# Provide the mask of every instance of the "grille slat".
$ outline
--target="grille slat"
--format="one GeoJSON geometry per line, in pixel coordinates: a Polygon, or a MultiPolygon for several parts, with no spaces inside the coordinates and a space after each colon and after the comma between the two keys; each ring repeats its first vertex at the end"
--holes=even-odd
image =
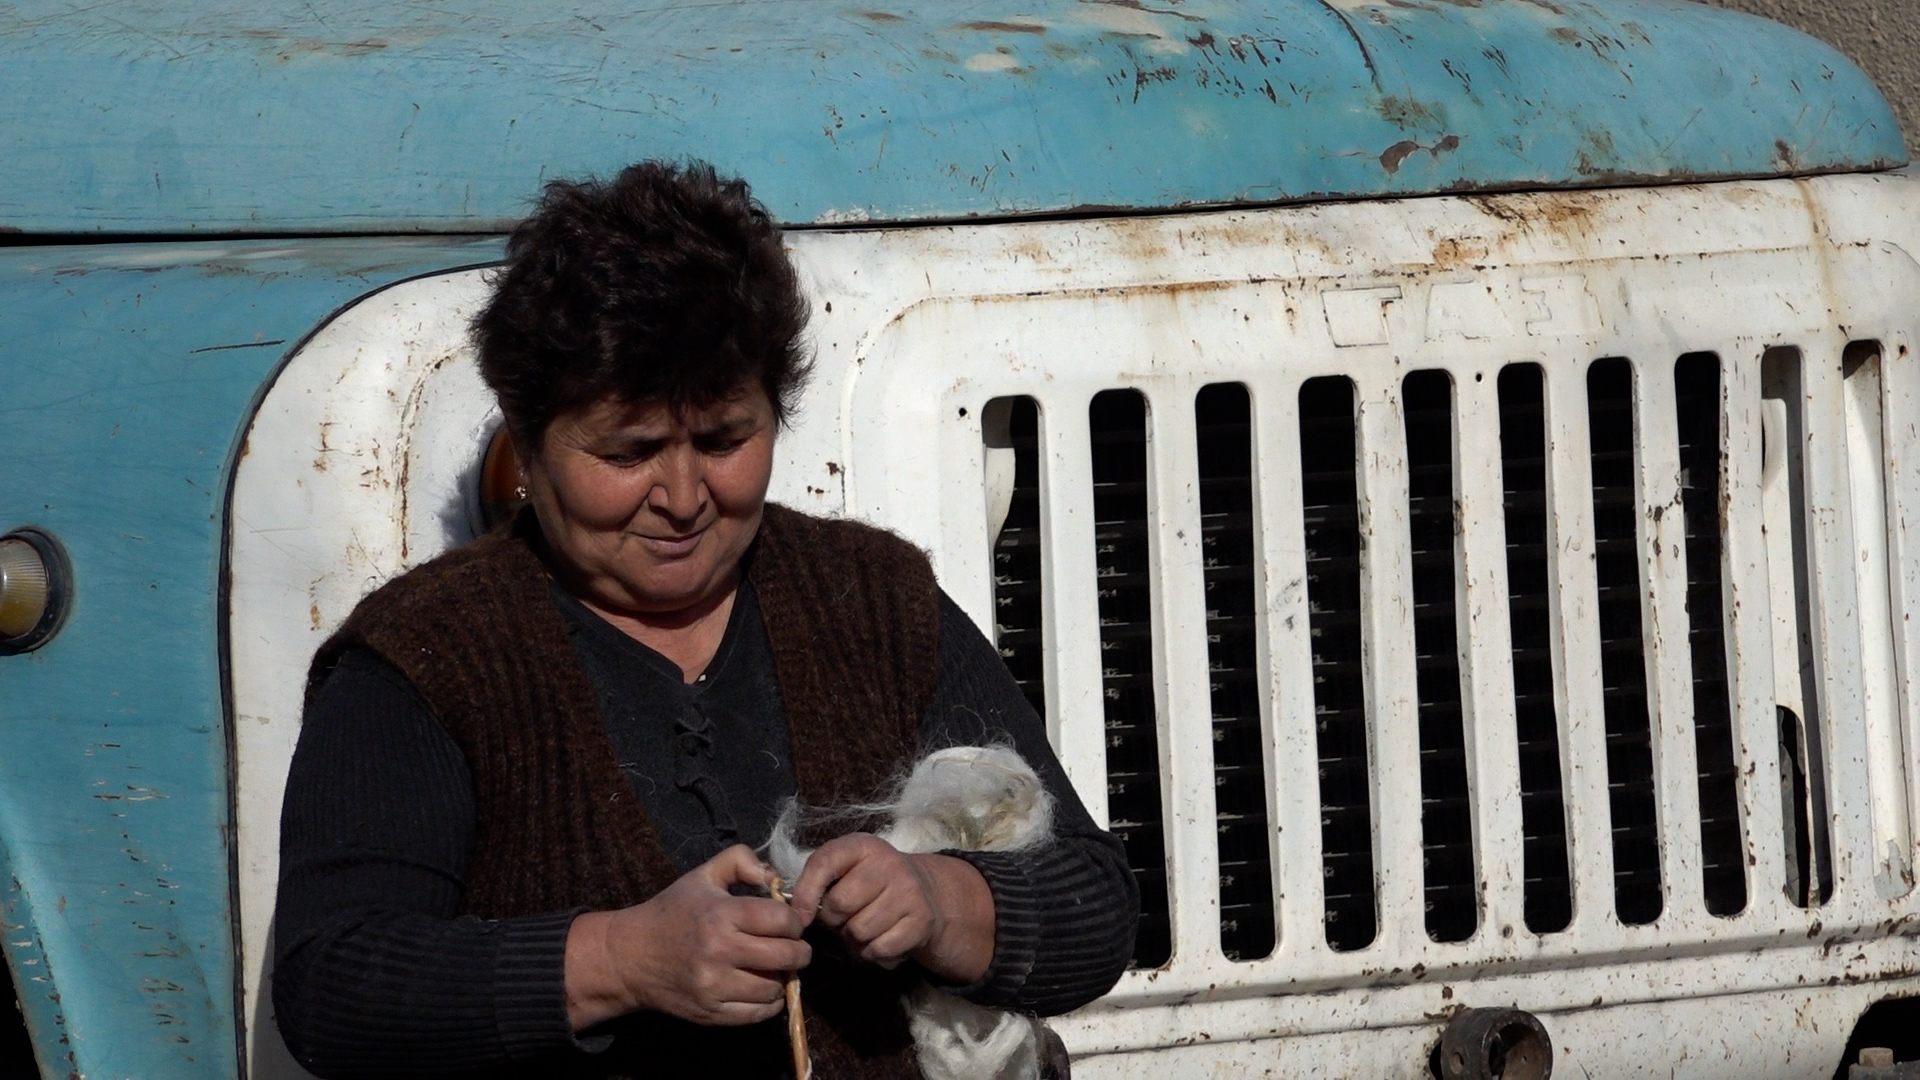
{"type": "Polygon", "coordinates": [[[981,412],[983,428],[1002,422],[1005,430],[983,432],[989,442],[1005,441],[1014,453],[1014,484],[1007,517],[993,543],[995,642],[1003,660],[1029,702],[1043,719],[1046,715],[1042,615],[1044,551],[1042,547],[1038,439],[1039,415],[1037,403],[1030,397],[1003,399],[981,412]]]}
{"type": "Polygon", "coordinates": [[[1598,584],[1604,717],[1610,816],[1613,822],[1615,915],[1625,924],[1645,924],[1657,919],[1663,906],[1657,831],[1641,613],[1642,582],[1637,540],[1633,370],[1625,359],[1613,358],[1596,361],[1587,370],[1590,460],[1595,537],[1594,565],[1598,584]]]}
{"type": "Polygon", "coordinates": [[[1455,491],[1453,459],[1452,381],[1444,370],[1409,373],[1401,385],[1408,467],[1408,518],[1414,623],[1416,707],[1418,722],[1425,927],[1435,941],[1456,942],[1471,937],[1479,922],[1462,712],[1456,610],[1455,491]]]}
{"type": "Polygon", "coordinates": [[[1544,374],[1537,364],[1517,364],[1505,367],[1498,378],[1504,519],[1507,542],[1510,634],[1521,796],[1524,922],[1536,935],[1560,932],[1571,923],[1572,900],[1552,649],[1530,644],[1549,638],[1550,594],[1545,439],[1544,374]]]}
{"type": "Polygon", "coordinates": [[[1271,954],[1276,942],[1267,780],[1260,728],[1261,709],[1257,638],[1251,401],[1245,386],[1236,383],[1208,385],[1194,397],[1206,607],[1206,627],[1211,701],[1222,951],[1231,960],[1255,960],[1271,954]]]}
{"type": "Polygon", "coordinates": [[[1367,764],[1367,723],[1361,658],[1360,579],[1354,391],[1349,379],[1325,376],[1305,382],[1299,393],[1303,520],[1307,570],[1320,788],[1325,930],[1330,947],[1342,951],[1363,948],[1375,939],[1377,925],[1372,834],[1373,820],[1367,764]]]}
{"type": "Polygon", "coordinates": [[[1149,570],[1147,404],[1144,395],[1132,390],[1111,390],[1095,395],[1088,407],[1092,446],[1093,511],[1098,595],[1102,699],[1106,725],[1109,814],[1142,890],[1142,908],[1133,963],[1141,967],[1161,967],[1172,953],[1162,814],[1160,760],[1155,704],[1155,671],[1152,643],[1152,577],[1149,570]]]}
{"type": "Polygon", "coordinates": [[[1686,532],[1687,601],[1700,819],[1703,887],[1708,912],[1727,917],[1745,909],[1747,898],[1732,730],[1731,704],[1727,692],[1719,523],[1723,468],[1720,441],[1720,373],[1718,356],[1699,352],[1681,357],[1673,369],[1682,502],[1686,532]]]}

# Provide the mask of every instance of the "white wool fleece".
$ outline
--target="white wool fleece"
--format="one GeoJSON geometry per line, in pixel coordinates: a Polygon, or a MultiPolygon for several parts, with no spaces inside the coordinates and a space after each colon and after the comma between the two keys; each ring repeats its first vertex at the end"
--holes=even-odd
{"type": "MultiPolygon", "coordinates": [[[[905,854],[924,854],[946,850],[1017,851],[1040,846],[1050,838],[1054,803],[1035,772],[1016,751],[1004,746],[960,746],[933,751],[918,762],[891,802],[876,806],[828,809],[829,816],[871,816],[892,822],[877,834],[905,854]]],[[[926,1080],[1038,1080],[1040,1069],[1038,1021],[1022,1014],[980,1006],[923,983],[904,999],[919,1064],[926,1080]]],[[[779,816],[768,844],[768,859],[788,883],[797,880],[812,850],[802,848],[793,840],[803,813],[791,800],[779,816]]]]}

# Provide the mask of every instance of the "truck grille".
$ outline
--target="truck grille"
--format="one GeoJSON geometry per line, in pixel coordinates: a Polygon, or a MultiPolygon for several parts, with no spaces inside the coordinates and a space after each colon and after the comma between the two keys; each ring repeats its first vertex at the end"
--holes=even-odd
{"type": "MultiPolygon", "coordinates": [[[[1179,952],[1180,847],[1173,826],[1193,808],[1169,803],[1169,739],[1191,739],[1191,720],[1163,715],[1169,635],[1159,583],[1175,570],[1155,546],[1170,455],[1183,463],[1199,537],[1196,582],[1204,600],[1204,624],[1213,820],[1207,863],[1221,956],[1246,963],[1269,956],[1283,936],[1286,830],[1311,824],[1275,816],[1292,792],[1270,756],[1286,701],[1311,700],[1311,800],[1318,818],[1312,896],[1326,950],[1369,951],[1410,919],[1437,946],[1483,938],[1489,863],[1515,862],[1527,933],[1563,934],[1575,925],[1575,849],[1568,772],[1568,703],[1579,680],[1560,665],[1569,640],[1584,640],[1599,693],[1586,705],[1601,731],[1604,830],[1613,922],[1626,927],[1664,922],[1675,905],[1730,919],[1750,908],[1748,834],[1729,663],[1726,563],[1728,394],[1718,353],[1693,352],[1661,365],[1605,357],[1573,370],[1512,363],[1471,398],[1497,415],[1491,491],[1498,513],[1464,517],[1463,442],[1461,410],[1459,380],[1486,383],[1488,372],[1414,371],[1388,391],[1336,374],[1295,382],[1291,408],[1277,409],[1243,383],[1214,383],[1180,393],[1110,388],[1085,399],[1085,470],[1091,484],[1107,817],[1133,862],[1144,896],[1137,966],[1165,967],[1179,952]],[[1470,532],[1503,529],[1501,641],[1512,723],[1498,750],[1478,739],[1469,657],[1493,623],[1464,618],[1470,532]],[[1676,798],[1661,788],[1659,710],[1688,709],[1697,816],[1669,820],[1676,798]],[[1517,834],[1490,851],[1474,777],[1495,752],[1511,761],[1517,834]],[[1397,694],[1418,768],[1383,776],[1382,694],[1397,694]],[[1302,597],[1304,686],[1274,659],[1287,587],[1302,597]],[[1290,474],[1294,517],[1262,505],[1262,473],[1290,474]],[[1651,572],[1670,565],[1683,601],[1661,616],[1651,572]],[[1674,843],[1693,851],[1687,889],[1666,880],[1674,843]],[[1555,523],[1556,490],[1582,493],[1586,509],[1555,523]],[[1586,575],[1593,603],[1570,603],[1560,589],[1586,575]],[[1262,560],[1293,551],[1298,579],[1262,560]],[[1261,438],[1262,419],[1283,418],[1289,434],[1261,438]],[[1418,884],[1395,893],[1386,882],[1410,867],[1418,884]],[[1176,455],[1161,432],[1191,440],[1176,455]],[[1681,633],[1655,634],[1678,613],[1681,633]],[[1297,459],[1271,456],[1289,438],[1297,459]]],[[[1041,641],[1094,629],[1044,626],[1041,572],[1060,556],[1041,551],[1044,407],[1020,398],[1010,430],[1017,461],[1011,509],[993,544],[999,648],[1038,709],[1049,700],[1041,641]]],[[[1765,884],[1798,905],[1819,906],[1834,892],[1819,695],[1811,661],[1790,681],[1805,691],[1780,704],[1779,834],[1766,837],[1781,879],[1765,884]]],[[[1796,661],[1813,649],[1807,531],[1773,541],[1791,599],[1775,602],[1775,635],[1796,661]]],[[[1797,353],[1777,355],[1738,383],[1756,417],[1764,394],[1775,414],[1801,401],[1797,353]]],[[[1797,416],[1774,436],[1787,473],[1805,470],[1797,416]]],[[[1804,524],[1809,508],[1801,480],[1779,481],[1787,519],[1804,524]]]]}

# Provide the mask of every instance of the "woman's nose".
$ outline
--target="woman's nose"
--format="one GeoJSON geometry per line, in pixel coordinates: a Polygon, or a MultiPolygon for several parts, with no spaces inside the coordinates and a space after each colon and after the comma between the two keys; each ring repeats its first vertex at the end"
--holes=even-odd
{"type": "Polygon", "coordinates": [[[687,522],[699,516],[705,502],[704,479],[697,453],[690,447],[675,447],[662,455],[662,470],[649,493],[649,506],[675,521],[687,522]]]}

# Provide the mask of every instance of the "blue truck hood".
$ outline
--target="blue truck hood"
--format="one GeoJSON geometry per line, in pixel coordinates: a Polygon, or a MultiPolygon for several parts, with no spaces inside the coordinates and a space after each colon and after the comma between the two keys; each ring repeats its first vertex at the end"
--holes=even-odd
{"type": "Polygon", "coordinates": [[[1896,120],[1870,80],[1833,50],[1784,26],[1683,0],[918,0],[748,0],[725,4],[454,1],[429,5],[228,0],[72,6],[31,0],[0,10],[0,98],[11,106],[0,166],[0,229],[73,233],[492,231],[520,217],[543,178],[608,172],[638,157],[699,156],[746,177],[787,224],[884,222],[1794,174],[1893,167],[1907,160],[1896,120]]]}

